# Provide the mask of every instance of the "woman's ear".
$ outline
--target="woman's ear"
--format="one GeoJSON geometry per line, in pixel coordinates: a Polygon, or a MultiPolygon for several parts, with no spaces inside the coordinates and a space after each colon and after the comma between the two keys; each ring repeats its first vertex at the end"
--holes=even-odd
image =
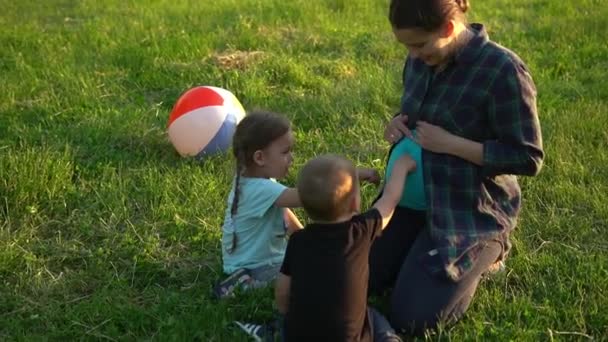
{"type": "Polygon", "coordinates": [[[253,155],[253,162],[258,166],[264,166],[265,163],[264,158],[264,154],[262,150],[256,150],[253,155]]]}

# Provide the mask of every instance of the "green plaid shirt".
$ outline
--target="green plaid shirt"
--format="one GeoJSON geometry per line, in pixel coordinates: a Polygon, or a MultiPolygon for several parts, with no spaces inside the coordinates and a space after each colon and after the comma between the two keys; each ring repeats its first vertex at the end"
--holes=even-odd
{"type": "Polygon", "coordinates": [[[490,40],[482,25],[471,24],[475,35],[441,72],[436,73],[420,60],[407,57],[403,74],[404,90],[401,103],[401,112],[409,115],[409,128],[414,128],[417,120],[422,120],[441,127],[454,134],[483,144],[483,167],[455,156],[423,150],[423,167],[427,200],[427,224],[436,247],[421,257],[433,273],[444,273],[449,279],[457,280],[470,269],[479,252],[487,241],[499,241],[503,246],[503,259],[510,249],[509,233],[515,227],[521,204],[521,191],[515,175],[536,175],[540,170],[544,156],[540,126],[537,114],[535,85],[526,67],[516,54],[490,40]]]}

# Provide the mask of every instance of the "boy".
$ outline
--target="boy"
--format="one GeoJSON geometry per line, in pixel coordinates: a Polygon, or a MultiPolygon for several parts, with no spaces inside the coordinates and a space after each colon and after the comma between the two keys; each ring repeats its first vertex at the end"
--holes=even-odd
{"type": "Polygon", "coordinates": [[[275,298],[279,312],[285,316],[285,337],[287,342],[298,341],[400,341],[384,317],[367,306],[368,266],[369,251],[372,243],[389,221],[397,204],[401,198],[407,173],[415,169],[415,162],[408,156],[404,156],[396,161],[390,178],[387,183],[383,194],[369,211],[359,214],[360,196],[356,169],[350,161],[337,156],[327,155],[309,161],[300,172],[297,187],[303,207],[312,221],[305,229],[295,232],[290,238],[275,290],[275,298]]]}

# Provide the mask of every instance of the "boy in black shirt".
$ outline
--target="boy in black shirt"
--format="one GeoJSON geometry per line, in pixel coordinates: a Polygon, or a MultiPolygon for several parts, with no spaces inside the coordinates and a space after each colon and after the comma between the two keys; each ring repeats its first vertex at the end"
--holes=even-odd
{"type": "Polygon", "coordinates": [[[289,241],[281,271],[277,279],[275,293],[276,301],[279,312],[285,315],[285,341],[401,341],[384,317],[367,306],[368,266],[369,249],[372,243],[389,221],[402,194],[407,173],[415,169],[415,162],[407,155],[396,161],[391,177],[387,182],[384,192],[371,209],[359,215],[360,196],[356,169],[351,162],[341,157],[328,155],[311,160],[301,170],[297,186],[302,205],[313,222],[304,229],[293,233],[289,241]]]}

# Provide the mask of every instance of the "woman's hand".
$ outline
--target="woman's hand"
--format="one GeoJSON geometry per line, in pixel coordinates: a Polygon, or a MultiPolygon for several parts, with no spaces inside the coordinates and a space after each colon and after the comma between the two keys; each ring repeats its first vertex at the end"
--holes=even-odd
{"type": "Polygon", "coordinates": [[[384,132],[384,139],[389,143],[393,144],[400,140],[404,136],[412,138],[411,131],[407,128],[408,116],[404,114],[399,114],[392,119],[387,125],[384,132]]]}
{"type": "Polygon", "coordinates": [[[447,154],[453,146],[455,136],[439,126],[433,125],[423,121],[418,121],[416,129],[416,137],[415,139],[422,148],[437,153],[442,153],[447,154]]]}
{"type": "Polygon", "coordinates": [[[361,168],[357,168],[358,177],[360,182],[366,181],[367,182],[377,185],[379,185],[381,180],[380,176],[377,170],[375,169],[367,168],[363,168],[359,167],[361,168]]]}
{"type": "Polygon", "coordinates": [[[416,130],[416,140],[422,148],[436,153],[440,153],[452,155],[461,158],[479,166],[483,166],[483,144],[450,133],[439,126],[436,126],[419,120],[416,130]]]}

